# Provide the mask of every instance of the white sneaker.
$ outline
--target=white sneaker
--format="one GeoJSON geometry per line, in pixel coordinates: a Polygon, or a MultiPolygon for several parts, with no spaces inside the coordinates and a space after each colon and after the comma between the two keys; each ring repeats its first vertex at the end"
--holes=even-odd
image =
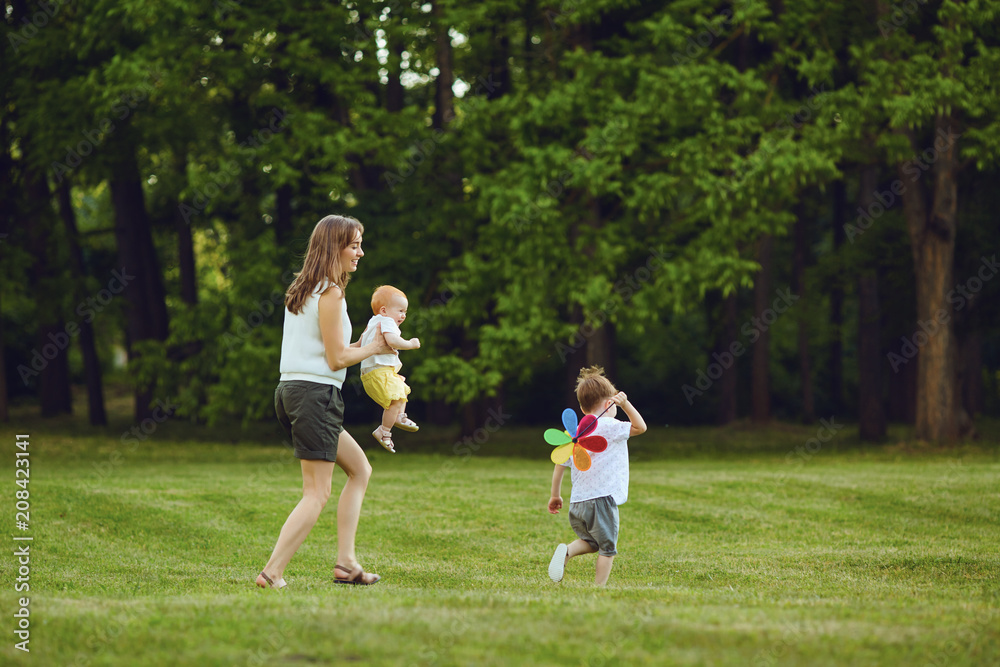
{"type": "Polygon", "coordinates": [[[563,578],[567,556],[567,550],[568,548],[566,544],[559,544],[556,548],[553,556],[549,564],[548,573],[553,582],[560,582],[563,578]]]}

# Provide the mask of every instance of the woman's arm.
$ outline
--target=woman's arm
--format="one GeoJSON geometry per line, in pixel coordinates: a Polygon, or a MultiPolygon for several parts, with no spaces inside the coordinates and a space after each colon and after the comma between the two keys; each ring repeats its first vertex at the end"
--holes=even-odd
{"type": "Polygon", "coordinates": [[[343,339],[342,318],[342,302],[344,295],[340,287],[334,286],[320,297],[318,306],[321,335],[324,343],[326,360],[331,370],[339,370],[358,363],[375,354],[390,354],[394,351],[386,342],[380,328],[377,330],[375,340],[367,345],[354,347],[347,341],[343,339]]]}

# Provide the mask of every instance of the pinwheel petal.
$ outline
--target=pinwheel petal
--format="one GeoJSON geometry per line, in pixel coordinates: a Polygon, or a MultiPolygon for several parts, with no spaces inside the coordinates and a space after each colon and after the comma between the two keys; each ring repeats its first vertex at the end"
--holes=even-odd
{"type": "Polygon", "coordinates": [[[602,436],[586,436],[577,439],[577,444],[586,449],[592,452],[603,452],[607,447],[607,440],[602,436]]]}
{"type": "Polygon", "coordinates": [[[567,408],[562,412],[562,422],[566,430],[570,435],[571,437],[575,437],[578,423],[576,413],[573,409],[567,408]]]}
{"type": "Polygon", "coordinates": [[[577,437],[580,438],[589,435],[597,427],[597,418],[593,415],[588,414],[584,416],[580,422],[577,437]]]}
{"type": "Polygon", "coordinates": [[[563,445],[567,443],[571,442],[571,438],[563,431],[555,429],[547,429],[544,433],[543,437],[548,444],[555,446],[563,445]]]}
{"type": "Polygon", "coordinates": [[[564,445],[560,446],[553,450],[550,457],[553,463],[558,464],[562,464],[568,460],[573,452],[573,442],[569,442],[564,445]]]}
{"type": "Polygon", "coordinates": [[[586,450],[581,447],[575,447],[573,450],[573,456],[574,464],[578,470],[583,471],[589,470],[591,466],[591,459],[586,450]]]}

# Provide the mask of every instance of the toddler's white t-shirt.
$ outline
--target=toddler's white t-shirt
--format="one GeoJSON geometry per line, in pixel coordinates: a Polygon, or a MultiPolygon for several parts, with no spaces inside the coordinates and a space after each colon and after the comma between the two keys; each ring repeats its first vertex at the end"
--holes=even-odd
{"type": "Polygon", "coordinates": [[[571,467],[572,492],[570,503],[607,496],[611,496],[617,505],[627,502],[629,479],[629,463],[627,442],[631,428],[631,423],[608,417],[600,417],[595,429],[589,435],[601,435],[607,440],[608,446],[603,452],[588,452],[592,462],[590,469],[582,472],[576,468],[572,457],[562,465],[571,467]]]}
{"type": "MultiPolygon", "coordinates": [[[[401,335],[401,330],[392,318],[382,315],[374,315],[369,321],[361,339],[362,347],[374,341],[376,325],[381,323],[381,330],[383,334],[394,334],[401,335]]],[[[394,367],[396,372],[402,367],[397,352],[389,354],[379,354],[368,357],[362,361],[360,371],[362,375],[377,367],[394,367]]]]}

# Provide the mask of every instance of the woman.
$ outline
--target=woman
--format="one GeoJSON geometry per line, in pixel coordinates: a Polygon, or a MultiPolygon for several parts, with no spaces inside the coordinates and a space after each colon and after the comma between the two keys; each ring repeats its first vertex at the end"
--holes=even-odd
{"type": "Polygon", "coordinates": [[[275,393],[275,406],[278,419],[288,434],[296,457],[301,460],[304,495],[284,523],[271,557],[256,581],[258,587],[284,588],[283,571],[315,524],[331,493],[332,476],[335,463],[344,470],[348,478],[339,500],[337,512],[338,556],[334,571],[335,583],[370,585],[380,580],[378,574],[366,573],[355,558],[355,537],[364,496],[372,469],[361,447],[343,428],[344,407],[341,392],[347,368],[372,355],[393,353],[380,331],[369,345],[349,344],[352,332],[343,291],[362,256],[362,225],[355,219],[342,216],[328,216],[319,221],[311,235],[303,267],[287,291],[280,368],[280,380],[275,393]]]}

